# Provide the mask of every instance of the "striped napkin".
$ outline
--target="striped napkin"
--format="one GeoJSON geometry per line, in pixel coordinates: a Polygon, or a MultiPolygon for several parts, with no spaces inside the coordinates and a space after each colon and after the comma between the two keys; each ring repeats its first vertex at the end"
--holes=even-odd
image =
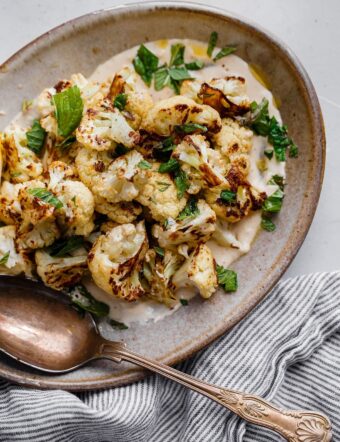
{"type": "MultiPolygon", "coordinates": [[[[247,318],[211,346],[180,365],[179,369],[210,382],[261,395],[282,408],[319,410],[327,415],[333,422],[334,441],[340,441],[340,271],[295,278],[281,282],[247,318]]],[[[0,442],[14,441],[103,442],[109,441],[120,442],[222,442],[283,441],[281,437],[265,429],[248,424],[212,401],[161,377],[155,375],[133,385],[104,391],[76,394],[60,391],[42,391],[27,389],[0,381],[0,442]]]]}

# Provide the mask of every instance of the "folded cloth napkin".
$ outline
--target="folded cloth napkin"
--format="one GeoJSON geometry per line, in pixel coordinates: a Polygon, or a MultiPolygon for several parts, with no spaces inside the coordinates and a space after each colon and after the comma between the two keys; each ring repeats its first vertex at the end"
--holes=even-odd
{"type": "MultiPolygon", "coordinates": [[[[318,410],[328,415],[333,425],[334,441],[340,441],[340,271],[295,278],[279,283],[266,298],[239,324],[208,348],[180,365],[179,369],[212,383],[258,394],[285,409],[305,409],[318,410]]],[[[0,386],[0,442],[10,441],[107,442],[163,442],[282,441],[281,437],[265,429],[248,424],[219,405],[208,399],[159,376],[154,375],[133,385],[104,391],[84,393],[77,395],[61,391],[42,391],[27,389],[1,381],[0,386]]]]}

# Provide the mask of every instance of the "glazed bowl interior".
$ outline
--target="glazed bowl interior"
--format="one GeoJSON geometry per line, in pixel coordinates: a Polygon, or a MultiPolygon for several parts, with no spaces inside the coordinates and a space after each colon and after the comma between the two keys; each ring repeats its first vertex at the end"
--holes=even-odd
{"type": "MultiPolygon", "coordinates": [[[[107,338],[123,340],[134,350],[170,364],[180,361],[207,345],[243,318],[261,300],[283,273],[297,252],[308,230],[315,211],[321,187],[324,163],[324,138],[322,118],[315,92],[308,77],[298,61],[286,47],[255,25],[249,24],[231,14],[193,3],[156,3],[143,3],[102,11],[84,16],[62,25],[39,38],[18,52],[1,67],[0,80],[1,106],[6,114],[0,121],[2,130],[20,109],[22,99],[34,97],[45,87],[53,85],[61,78],[68,78],[72,73],[81,72],[86,76],[91,74],[96,66],[117,53],[143,42],[167,38],[191,38],[208,42],[211,31],[217,31],[221,42],[237,45],[238,55],[264,73],[272,92],[281,104],[281,114],[300,150],[299,158],[288,162],[286,195],[275,233],[260,232],[250,252],[232,265],[239,275],[239,290],[233,294],[218,293],[207,303],[198,298],[184,308],[158,322],[135,326],[119,332],[105,328],[103,332],[107,338]]],[[[95,389],[124,384],[142,378],[142,370],[127,365],[115,366],[109,361],[99,361],[72,373],[57,376],[53,376],[31,371],[1,355],[0,362],[0,375],[14,381],[33,386],[74,390],[95,389]]]]}

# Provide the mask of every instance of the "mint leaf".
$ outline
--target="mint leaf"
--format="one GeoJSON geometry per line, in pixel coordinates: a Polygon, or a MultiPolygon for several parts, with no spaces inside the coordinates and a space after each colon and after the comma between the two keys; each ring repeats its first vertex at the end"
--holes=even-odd
{"type": "Polygon", "coordinates": [[[8,261],[10,255],[10,251],[6,252],[0,259],[0,265],[6,265],[8,261]]]}
{"type": "Polygon", "coordinates": [[[167,162],[160,165],[158,171],[161,173],[167,173],[177,171],[179,168],[179,163],[176,159],[172,158],[169,158],[171,159],[167,162]]]}
{"type": "Polygon", "coordinates": [[[43,148],[46,135],[46,133],[45,129],[41,126],[39,121],[38,120],[34,120],[31,129],[26,132],[27,143],[27,147],[31,150],[38,156],[41,152],[42,148],[43,148]]]}
{"type": "Polygon", "coordinates": [[[89,312],[99,317],[103,317],[108,315],[110,310],[108,305],[102,302],[96,300],[88,291],[83,285],[79,284],[68,290],[68,294],[70,298],[72,303],[81,309],[89,312]]]}
{"type": "Polygon", "coordinates": [[[55,107],[55,113],[57,121],[59,134],[64,137],[68,137],[78,126],[82,118],[83,110],[83,103],[78,86],[74,86],[56,94],[52,97],[52,101],[55,107]]]}
{"type": "Polygon", "coordinates": [[[277,185],[282,191],[284,188],[284,177],[280,175],[274,174],[270,179],[267,184],[277,185]]]}
{"type": "Polygon", "coordinates": [[[168,68],[164,67],[156,71],[154,75],[154,80],[155,90],[159,91],[160,90],[165,86],[166,86],[170,78],[168,68]]]}
{"type": "Polygon", "coordinates": [[[174,173],[175,179],[175,183],[177,190],[177,195],[178,199],[181,199],[184,195],[186,191],[190,186],[189,181],[187,175],[183,169],[179,168],[174,173]]]}
{"type": "Polygon", "coordinates": [[[215,62],[220,59],[236,51],[238,49],[235,47],[230,47],[226,46],[221,49],[214,58],[213,61],[215,61],[215,62]]]}
{"type": "Polygon", "coordinates": [[[193,123],[186,123],[188,124],[176,125],[174,128],[177,133],[188,134],[190,134],[198,132],[207,132],[207,128],[204,126],[199,124],[193,123]]]}
{"type": "Polygon", "coordinates": [[[147,170],[152,168],[152,164],[145,160],[141,160],[137,165],[140,169],[147,170]]]}
{"type": "Polygon", "coordinates": [[[44,188],[35,188],[31,189],[28,189],[28,192],[35,197],[46,203],[51,205],[58,209],[62,208],[63,207],[63,203],[52,193],[44,188]]]}
{"type": "Polygon", "coordinates": [[[157,254],[162,257],[166,256],[165,255],[165,253],[164,249],[158,246],[155,246],[154,249],[157,254]]]}
{"type": "Polygon", "coordinates": [[[160,192],[164,192],[169,188],[171,184],[167,182],[158,181],[156,182],[158,186],[160,192]]]}
{"type": "Polygon", "coordinates": [[[212,56],[213,51],[216,46],[218,38],[218,33],[214,31],[213,31],[210,36],[207,50],[207,54],[209,57],[213,57],[212,56]]]}
{"type": "Polygon", "coordinates": [[[275,231],[276,227],[274,223],[270,218],[266,217],[262,217],[261,222],[261,228],[266,231],[271,232],[275,231]]]}
{"type": "Polygon", "coordinates": [[[223,267],[223,266],[218,265],[217,264],[216,269],[218,280],[219,285],[223,288],[225,292],[234,292],[237,290],[238,286],[237,273],[234,271],[223,267]]]}
{"type": "Polygon", "coordinates": [[[58,258],[63,257],[78,249],[84,245],[84,238],[81,236],[76,236],[76,235],[65,239],[61,239],[56,241],[49,247],[48,252],[50,256],[58,258]]]}
{"type": "Polygon", "coordinates": [[[284,196],[283,190],[279,189],[277,191],[267,198],[264,202],[262,206],[263,211],[271,213],[276,213],[280,211],[281,210],[284,196]]]}
{"type": "Polygon", "coordinates": [[[185,67],[189,70],[199,70],[203,68],[204,66],[204,62],[200,60],[196,60],[188,63],[185,63],[185,67]]]}
{"type": "Polygon", "coordinates": [[[190,197],[186,205],[182,211],[180,213],[177,218],[178,221],[181,221],[187,218],[194,218],[199,215],[200,212],[198,208],[196,199],[192,197],[190,197]]]}
{"type": "Polygon", "coordinates": [[[178,43],[171,46],[171,56],[169,65],[172,66],[178,66],[184,63],[184,55],[185,47],[182,43],[178,43]]]}
{"type": "Polygon", "coordinates": [[[180,303],[184,306],[188,306],[188,304],[189,304],[187,299],[181,298],[180,299],[180,303]]]}
{"type": "Polygon", "coordinates": [[[151,85],[152,77],[153,73],[157,70],[159,61],[158,57],[142,44],[139,48],[136,56],[133,60],[133,64],[136,72],[140,75],[144,82],[149,86],[151,85]]]}
{"type": "Polygon", "coordinates": [[[125,107],[127,103],[127,95],[123,93],[119,94],[114,98],[114,102],[113,103],[116,108],[121,111],[124,110],[125,107]]]}
{"type": "Polygon", "coordinates": [[[173,68],[169,68],[168,73],[169,71],[169,75],[171,78],[172,79],[176,81],[182,81],[188,79],[193,79],[188,71],[185,67],[175,67],[173,68]]]}
{"type": "Polygon", "coordinates": [[[222,190],[220,194],[220,198],[221,198],[223,202],[230,203],[235,202],[236,200],[236,193],[228,190],[222,190]]]}

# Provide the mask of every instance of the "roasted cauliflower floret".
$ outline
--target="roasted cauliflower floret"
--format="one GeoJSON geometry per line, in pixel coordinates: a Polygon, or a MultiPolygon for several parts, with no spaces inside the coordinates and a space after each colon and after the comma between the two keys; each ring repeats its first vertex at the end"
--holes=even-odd
{"type": "Polygon", "coordinates": [[[188,216],[178,222],[173,219],[168,219],[166,227],[155,224],[152,231],[153,235],[157,238],[161,247],[172,249],[177,245],[186,243],[193,247],[199,242],[207,242],[215,230],[216,214],[205,201],[202,199],[198,201],[197,206],[198,212],[193,216],[188,216]]]}
{"type": "Polygon", "coordinates": [[[185,198],[178,199],[178,193],[175,185],[169,174],[165,173],[160,173],[155,170],[141,170],[141,168],[134,178],[134,184],[140,192],[136,198],[138,202],[149,209],[153,218],[154,219],[161,222],[170,217],[175,219],[185,206],[186,202],[185,198]]]}
{"type": "Polygon", "coordinates": [[[42,91],[38,97],[34,100],[34,104],[38,111],[41,117],[45,117],[53,113],[54,111],[54,106],[52,102],[52,97],[56,94],[56,90],[53,86],[52,88],[47,88],[42,91]]]}
{"type": "Polygon", "coordinates": [[[139,279],[139,272],[141,269],[143,259],[147,250],[148,244],[144,223],[140,222],[136,226],[132,224],[126,224],[115,227],[110,231],[104,235],[99,236],[92,247],[88,257],[88,265],[95,283],[102,289],[109,294],[127,301],[134,301],[141,297],[145,292],[139,279]]]}
{"type": "Polygon", "coordinates": [[[237,230],[232,227],[240,225],[236,224],[230,224],[220,219],[218,219],[216,223],[216,229],[212,237],[220,246],[225,247],[230,247],[234,249],[238,249],[241,253],[247,253],[250,249],[250,245],[249,241],[242,242],[238,238],[237,230]]]}
{"type": "Polygon", "coordinates": [[[107,91],[107,87],[105,83],[104,84],[86,79],[81,73],[71,75],[70,79],[72,86],[78,86],[83,102],[85,108],[92,107],[102,100],[105,96],[107,91]]]}
{"type": "Polygon", "coordinates": [[[96,153],[92,152],[87,149],[82,149],[78,154],[76,160],[76,164],[79,175],[81,179],[90,189],[93,193],[105,199],[109,202],[115,203],[132,201],[138,195],[138,191],[133,182],[133,178],[138,170],[138,164],[143,158],[141,154],[134,150],[113,160],[108,160],[108,156],[104,153],[96,153]]]}
{"type": "Polygon", "coordinates": [[[55,161],[50,164],[48,168],[49,180],[49,185],[48,187],[52,190],[60,183],[64,180],[67,179],[74,179],[76,178],[76,174],[75,169],[64,162],[60,161],[55,161]]]}
{"type": "Polygon", "coordinates": [[[120,143],[129,148],[134,147],[138,142],[140,138],[138,132],[134,131],[120,111],[116,108],[113,108],[111,103],[111,107],[107,109],[100,108],[88,108],[80,124],[76,131],[76,137],[78,142],[89,148],[101,151],[110,149],[115,146],[116,143],[120,143]]]}
{"type": "Polygon", "coordinates": [[[161,136],[169,136],[175,130],[175,126],[191,123],[199,124],[207,127],[208,131],[212,133],[217,133],[221,127],[221,120],[218,112],[209,106],[201,105],[191,99],[184,96],[178,95],[158,102],[154,105],[142,121],[141,127],[148,132],[154,133],[161,136]]]}
{"type": "Polygon", "coordinates": [[[228,158],[232,158],[236,155],[249,153],[252,147],[253,132],[249,129],[240,125],[239,123],[229,118],[222,119],[222,126],[221,131],[214,136],[214,142],[216,146],[224,156],[228,158]]]}
{"type": "Polygon", "coordinates": [[[85,249],[81,248],[74,252],[72,256],[61,257],[59,258],[50,256],[47,251],[41,250],[35,252],[35,261],[37,265],[37,273],[45,284],[46,285],[56,290],[62,290],[63,288],[72,286],[79,282],[87,269],[87,253],[85,249]]]}
{"type": "Polygon", "coordinates": [[[180,95],[185,96],[201,104],[202,104],[202,100],[200,99],[198,95],[200,91],[201,87],[201,83],[199,81],[195,80],[184,80],[182,83],[180,90],[180,95]]]}
{"type": "Polygon", "coordinates": [[[0,228],[0,274],[13,275],[18,275],[22,273],[29,277],[32,276],[32,264],[26,254],[23,250],[17,251],[15,243],[16,235],[16,230],[15,226],[5,226],[0,228]]]}
{"type": "Polygon", "coordinates": [[[20,204],[17,199],[19,190],[23,184],[13,184],[8,181],[3,181],[0,191],[0,221],[8,225],[12,225],[20,222],[21,212],[21,208],[20,204]]]}
{"type": "Polygon", "coordinates": [[[137,75],[131,68],[126,66],[117,74],[115,76],[110,87],[109,97],[114,103],[114,99],[120,94],[124,94],[126,99],[126,104],[122,113],[128,121],[131,127],[136,130],[138,129],[143,118],[153,106],[153,101],[148,91],[145,87],[140,86],[137,75]]]}
{"type": "Polygon", "coordinates": [[[261,208],[266,196],[265,192],[260,192],[246,182],[238,184],[234,193],[234,197],[228,200],[221,198],[221,191],[226,190],[230,190],[221,187],[217,187],[205,190],[205,194],[206,200],[218,217],[230,223],[234,223],[239,221],[249,214],[251,210],[257,210],[261,208]]]}
{"type": "Polygon", "coordinates": [[[187,287],[193,287],[197,288],[201,296],[206,299],[211,297],[218,287],[218,282],[215,261],[211,251],[206,244],[199,244],[194,250],[190,256],[183,265],[174,275],[172,279],[172,283],[176,289],[187,287]]]}
{"type": "Polygon", "coordinates": [[[18,127],[11,127],[10,129],[6,130],[4,140],[4,147],[6,154],[6,165],[12,182],[17,183],[24,182],[39,177],[43,171],[43,167],[41,162],[34,152],[27,147],[26,131],[18,127]]]}
{"type": "Polygon", "coordinates": [[[133,222],[142,211],[142,207],[138,203],[134,201],[129,202],[111,203],[104,199],[99,196],[96,196],[95,201],[95,210],[100,213],[108,216],[110,220],[111,220],[119,224],[124,224],[133,222]]]}
{"type": "Polygon", "coordinates": [[[181,265],[183,258],[179,255],[168,250],[165,253],[164,257],[159,256],[154,249],[149,249],[145,256],[143,267],[143,276],[147,285],[146,288],[147,296],[156,301],[164,304],[171,308],[173,307],[177,300],[175,293],[174,293],[170,283],[171,278],[181,265]]]}
{"type": "Polygon", "coordinates": [[[226,173],[226,162],[218,151],[210,148],[207,140],[201,135],[187,135],[180,144],[179,143],[171,156],[195,170],[187,172],[189,176],[194,183],[198,172],[203,183],[207,186],[216,186],[220,185],[226,181],[224,177],[226,173]]]}

